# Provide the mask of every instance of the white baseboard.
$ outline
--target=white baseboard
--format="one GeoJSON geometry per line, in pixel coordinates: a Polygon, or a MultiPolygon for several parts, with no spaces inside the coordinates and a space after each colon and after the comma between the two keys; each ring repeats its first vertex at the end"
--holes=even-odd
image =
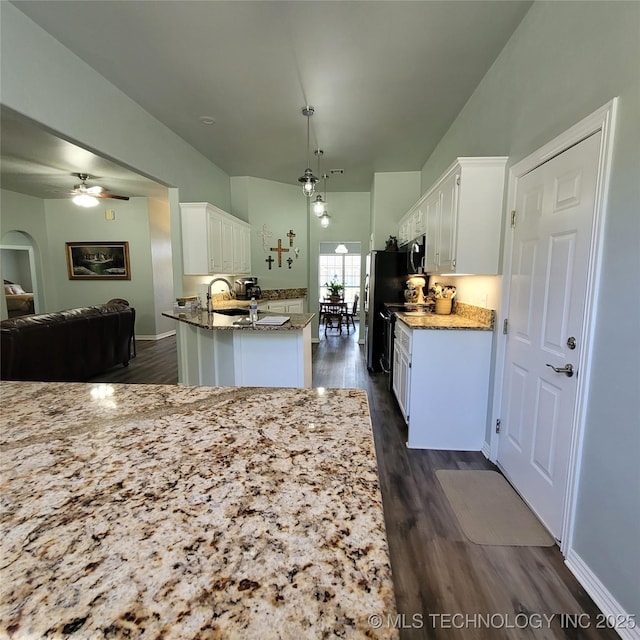
{"type": "Polygon", "coordinates": [[[156,341],[176,334],[176,330],[173,330],[159,334],[153,335],[141,335],[135,334],[135,341],[156,341]]]}
{"type": "Polygon", "coordinates": [[[599,624],[614,627],[619,636],[625,640],[640,640],[640,622],[633,615],[626,612],[578,554],[571,548],[565,559],[565,563],[594,602],[602,612],[602,617],[598,620],[590,620],[591,627],[595,627],[599,624]]]}
{"type": "Polygon", "coordinates": [[[485,441],[482,446],[481,451],[484,456],[489,460],[491,459],[491,452],[490,445],[485,441]]]}

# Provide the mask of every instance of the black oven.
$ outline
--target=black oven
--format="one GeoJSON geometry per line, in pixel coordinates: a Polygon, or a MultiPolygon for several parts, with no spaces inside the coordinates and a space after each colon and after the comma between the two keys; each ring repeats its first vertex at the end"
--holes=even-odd
{"type": "Polygon", "coordinates": [[[393,362],[394,340],[394,326],[396,319],[395,312],[385,305],[379,313],[383,321],[383,337],[380,364],[383,372],[388,375],[388,387],[391,391],[393,383],[393,362]]]}

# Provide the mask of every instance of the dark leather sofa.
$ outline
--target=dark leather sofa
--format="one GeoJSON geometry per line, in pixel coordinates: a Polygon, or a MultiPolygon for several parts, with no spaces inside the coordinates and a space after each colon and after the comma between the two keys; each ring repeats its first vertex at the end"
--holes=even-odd
{"type": "Polygon", "coordinates": [[[53,313],[33,315],[6,320],[0,323],[0,377],[4,380],[58,381],[83,381],[119,364],[127,366],[131,357],[131,348],[134,335],[135,309],[124,304],[107,304],[67,310],[53,313]]]}

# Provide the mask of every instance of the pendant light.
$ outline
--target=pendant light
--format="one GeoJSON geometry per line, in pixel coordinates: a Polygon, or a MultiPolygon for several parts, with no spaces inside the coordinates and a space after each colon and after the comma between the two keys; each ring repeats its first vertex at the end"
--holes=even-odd
{"type": "MultiPolygon", "coordinates": [[[[313,203],[313,211],[316,216],[320,217],[324,213],[326,204],[326,188],[325,191],[325,197],[324,201],[321,194],[317,195],[315,200],[313,203]]],[[[324,152],[320,149],[316,149],[315,154],[318,158],[318,175],[320,175],[320,159],[324,152]]]]}
{"type": "MultiPolygon", "coordinates": [[[[320,217],[320,224],[322,228],[328,228],[330,220],[330,217],[327,210],[325,208],[320,217]]],[[[326,202],[326,183],[328,176],[325,172],[323,175],[324,184],[325,200],[326,202]]]]}
{"type": "Polygon", "coordinates": [[[303,185],[303,192],[306,197],[312,197],[315,192],[315,185],[318,181],[318,177],[314,176],[310,168],[309,156],[310,118],[314,113],[314,107],[310,106],[307,106],[302,109],[302,113],[307,117],[307,167],[305,170],[303,175],[298,180],[303,185]]]}

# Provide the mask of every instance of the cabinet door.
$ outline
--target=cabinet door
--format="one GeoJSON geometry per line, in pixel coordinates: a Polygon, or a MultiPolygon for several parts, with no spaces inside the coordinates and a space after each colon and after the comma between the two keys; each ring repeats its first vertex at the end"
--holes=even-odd
{"type": "Polygon", "coordinates": [[[393,389],[399,406],[404,419],[408,422],[409,392],[409,373],[410,369],[409,362],[409,357],[406,351],[400,347],[399,343],[397,340],[394,347],[393,380],[393,389]]]}
{"type": "Polygon", "coordinates": [[[222,219],[222,246],[221,250],[222,254],[222,271],[225,273],[233,273],[233,256],[234,252],[233,237],[233,221],[224,217],[222,219]]]}
{"type": "Polygon", "coordinates": [[[438,267],[440,271],[447,272],[455,272],[455,245],[457,214],[458,192],[459,174],[455,173],[446,178],[443,182],[441,186],[439,237],[438,260],[438,267]]]}
{"type": "Polygon", "coordinates": [[[393,365],[393,378],[392,387],[397,400],[400,405],[402,404],[402,394],[400,388],[400,382],[401,378],[400,367],[401,358],[400,353],[401,350],[398,345],[397,340],[394,346],[393,365]]]}
{"type": "Polygon", "coordinates": [[[242,225],[239,227],[240,231],[240,269],[239,273],[249,274],[251,271],[251,228],[247,226],[242,225]]]}
{"type": "Polygon", "coordinates": [[[207,230],[208,240],[208,257],[209,269],[208,273],[220,273],[223,269],[223,235],[222,216],[214,212],[209,211],[208,214],[208,226],[207,230]]]}
{"type": "Polygon", "coordinates": [[[290,300],[286,305],[286,309],[287,313],[303,313],[303,300],[301,299],[290,300]]]}
{"type": "Polygon", "coordinates": [[[425,208],[423,203],[417,209],[414,214],[414,225],[415,237],[425,234],[426,230],[424,210],[425,208]]]}
{"type": "Polygon", "coordinates": [[[268,303],[268,308],[269,312],[279,313],[283,313],[283,314],[287,312],[287,306],[285,301],[275,301],[268,303]]]}
{"type": "Polygon", "coordinates": [[[429,272],[438,270],[439,225],[440,209],[440,192],[436,191],[426,199],[423,205],[425,220],[426,237],[425,242],[425,271],[429,272]]]}

